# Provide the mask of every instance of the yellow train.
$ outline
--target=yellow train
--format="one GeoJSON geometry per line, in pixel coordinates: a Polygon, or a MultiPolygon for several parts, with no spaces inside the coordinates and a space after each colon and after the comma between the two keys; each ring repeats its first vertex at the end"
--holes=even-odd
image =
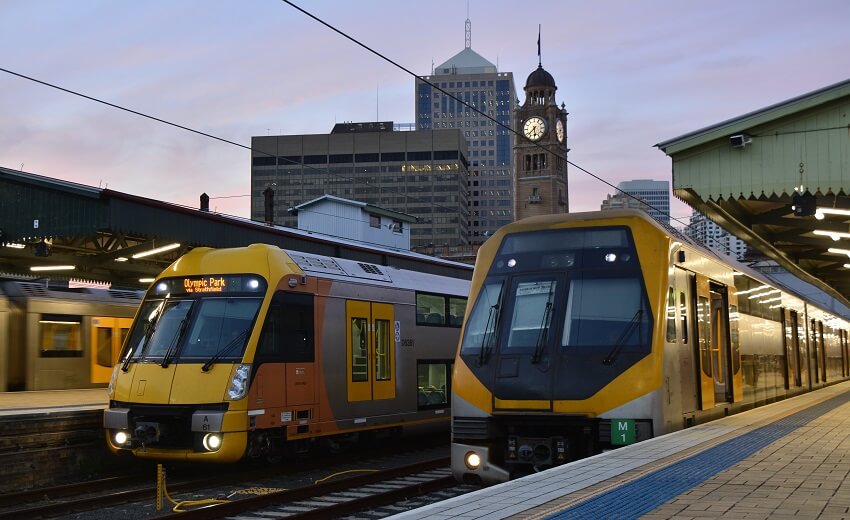
{"type": "Polygon", "coordinates": [[[109,385],[110,404],[103,417],[107,440],[112,450],[151,459],[228,462],[257,457],[276,457],[293,450],[302,450],[321,437],[333,443],[373,431],[395,431],[417,425],[449,425],[450,374],[469,287],[469,281],[257,244],[233,249],[196,248],[173,263],[152,284],[141,305],[109,385]]]}
{"type": "Polygon", "coordinates": [[[626,210],[528,218],[504,227],[485,243],[478,254],[462,336],[453,372],[451,469],[458,480],[490,484],[694,425],[846,379],[849,373],[847,308],[823,294],[816,300],[813,291],[759,273],[727,257],[716,254],[663,227],[638,210],[626,210]]]}

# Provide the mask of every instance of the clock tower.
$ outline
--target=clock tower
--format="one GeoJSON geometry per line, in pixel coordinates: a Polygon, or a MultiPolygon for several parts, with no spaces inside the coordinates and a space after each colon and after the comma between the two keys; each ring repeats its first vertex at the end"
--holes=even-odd
{"type": "Polygon", "coordinates": [[[568,115],[562,102],[560,107],[556,104],[555,93],[557,89],[554,79],[539,63],[538,68],[529,75],[524,88],[526,101],[514,111],[514,127],[519,133],[514,148],[513,203],[513,216],[515,221],[531,216],[562,213],[568,213],[567,148],[566,124],[568,115]]]}

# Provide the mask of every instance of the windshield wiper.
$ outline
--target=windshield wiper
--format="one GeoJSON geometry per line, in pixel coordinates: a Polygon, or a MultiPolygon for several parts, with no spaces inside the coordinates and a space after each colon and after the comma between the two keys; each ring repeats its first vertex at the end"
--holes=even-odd
{"type": "Polygon", "coordinates": [[[251,329],[246,329],[241,332],[222,348],[208,361],[202,366],[202,371],[207,372],[213,364],[226,355],[237,345],[241,342],[250,330],[251,329]]]}
{"type": "MultiPolygon", "coordinates": [[[[160,314],[158,312],[155,317],[146,324],[147,329],[138,350],[139,353],[143,351],[155,331],[160,314]]],[[[134,351],[130,348],[120,370],[127,372],[129,368],[129,365],[133,357],[134,351]]]]}
{"type": "Polygon", "coordinates": [[[486,363],[487,358],[487,354],[490,350],[489,346],[492,342],[496,333],[496,322],[498,321],[499,311],[499,305],[498,303],[491,306],[485,327],[479,354],[478,366],[481,366],[486,363]],[[493,328],[488,337],[488,332],[490,329],[491,324],[493,324],[493,328]],[[490,342],[487,342],[489,336],[490,342]]]}
{"type": "Polygon", "coordinates": [[[532,364],[536,364],[539,363],[542,357],[543,349],[547,342],[549,326],[549,318],[551,314],[551,310],[553,305],[549,300],[546,304],[544,313],[536,346],[532,358],[532,364]]]}
{"type": "Polygon", "coordinates": [[[188,321],[189,314],[191,311],[191,306],[186,315],[181,321],[177,333],[176,333],[163,356],[163,359],[161,363],[161,368],[166,368],[169,366],[171,358],[174,354],[177,346],[185,331],[188,321]]]}
{"type": "Polygon", "coordinates": [[[605,365],[612,365],[626,341],[631,335],[633,330],[642,324],[642,316],[643,310],[639,308],[622,333],[615,343],[613,350],[601,361],[605,365]]]}

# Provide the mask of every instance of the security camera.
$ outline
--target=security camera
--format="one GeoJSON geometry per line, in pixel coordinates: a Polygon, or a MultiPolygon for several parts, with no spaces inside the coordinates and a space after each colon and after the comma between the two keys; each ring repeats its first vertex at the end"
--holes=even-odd
{"type": "Polygon", "coordinates": [[[749,135],[745,134],[738,134],[730,136],[730,144],[732,148],[743,149],[747,145],[752,143],[752,139],[749,135]]]}

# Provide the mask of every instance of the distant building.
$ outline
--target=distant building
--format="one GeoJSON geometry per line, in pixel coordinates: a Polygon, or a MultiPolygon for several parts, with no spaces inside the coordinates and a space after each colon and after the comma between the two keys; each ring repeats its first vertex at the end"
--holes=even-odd
{"type": "Polygon", "coordinates": [[[746,243],[737,237],[731,234],[699,212],[693,210],[688,227],[684,230],[685,234],[712,249],[722,254],[733,257],[739,260],[743,259],[748,251],[746,243]]]}
{"type": "Polygon", "coordinates": [[[365,203],[327,195],[301,204],[292,211],[297,217],[299,229],[323,234],[340,236],[353,240],[408,250],[410,249],[410,225],[416,222],[416,218],[406,214],[385,209],[365,203]]]}
{"type": "MultiPolygon", "coordinates": [[[[459,129],[409,132],[394,132],[392,122],[337,124],[330,134],[267,136],[252,136],[251,192],[252,196],[251,219],[265,221],[263,190],[273,189],[273,224],[295,227],[298,219],[287,210],[326,195],[357,201],[416,217],[416,222],[410,224],[410,246],[451,245],[469,244],[468,169],[466,142],[459,129]]],[[[339,230],[346,227],[340,218],[339,230]]],[[[328,234],[343,236],[341,231],[328,234]]]]}
{"type": "Polygon", "coordinates": [[[601,206],[602,211],[615,209],[632,208],[643,210],[656,220],[666,225],[670,222],[670,186],[668,181],[640,180],[620,182],[617,187],[619,191],[613,195],[609,194],[601,206]]]}
{"type": "MultiPolygon", "coordinates": [[[[470,162],[468,183],[471,239],[473,243],[481,243],[498,228],[513,221],[512,208],[512,153],[514,138],[508,130],[497,126],[495,122],[465,106],[417,77],[415,84],[415,111],[418,131],[455,128],[461,130],[466,141],[470,162]]],[[[424,79],[508,127],[511,125],[511,116],[516,105],[516,94],[512,72],[499,72],[496,66],[471,49],[471,22],[467,18],[465,48],[447,61],[439,65],[424,79]]]]}

